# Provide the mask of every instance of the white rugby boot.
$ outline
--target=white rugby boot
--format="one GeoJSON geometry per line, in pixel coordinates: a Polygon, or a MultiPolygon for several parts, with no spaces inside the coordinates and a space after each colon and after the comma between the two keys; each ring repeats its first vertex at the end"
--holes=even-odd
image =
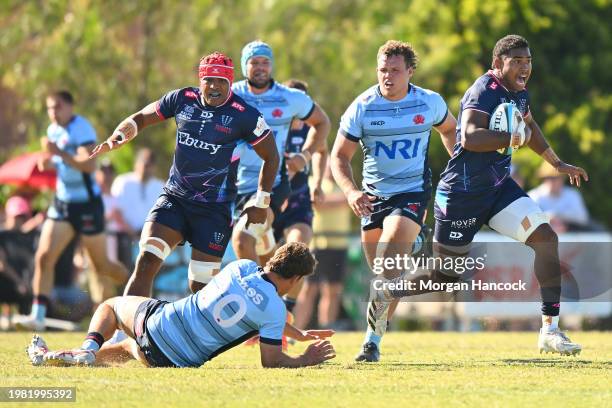
{"type": "Polygon", "coordinates": [[[33,366],[37,366],[42,365],[44,361],[44,355],[48,352],[48,348],[44,340],[38,334],[34,334],[30,343],[26,348],[26,352],[33,366]]]}
{"type": "Polygon", "coordinates": [[[43,359],[45,365],[62,366],[77,366],[81,365],[90,366],[95,363],[96,353],[92,350],[75,349],[71,350],[50,351],[45,354],[43,359]]]}
{"type": "Polygon", "coordinates": [[[540,331],[538,342],[538,346],[540,353],[544,352],[549,353],[558,353],[562,355],[575,355],[580,354],[582,347],[580,344],[574,343],[570,340],[568,336],[558,328],[549,331],[543,328],[540,331]]]}
{"type": "Polygon", "coordinates": [[[37,320],[34,316],[30,315],[18,315],[14,317],[13,321],[16,330],[21,331],[29,331],[42,332],[46,329],[44,320],[37,320]]]}

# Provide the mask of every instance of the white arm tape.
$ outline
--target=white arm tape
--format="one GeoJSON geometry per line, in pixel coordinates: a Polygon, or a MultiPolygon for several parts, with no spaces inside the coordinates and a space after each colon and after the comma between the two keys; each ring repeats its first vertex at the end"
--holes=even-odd
{"type": "Polygon", "coordinates": [[[188,277],[190,281],[194,281],[206,284],[210,282],[215,274],[219,272],[221,267],[221,262],[211,262],[197,261],[192,259],[189,264],[188,271],[188,277]]]}
{"type": "Polygon", "coordinates": [[[121,136],[121,140],[118,140],[119,144],[125,143],[134,138],[138,133],[138,128],[137,124],[132,117],[128,117],[119,124],[113,133],[113,134],[117,134],[121,136]]]}
{"type": "Polygon", "coordinates": [[[257,223],[259,224],[252,223],[246,228],[246,224],[248,221],[248,216],[245,214],[241,216],[235,226],[236,229],[249,235],[258,240],[266,231],[269,226],[265,223],[257,223]]]}
{"type": "Polygon", "coordinates": [[[163,239],[156,237],[148,237],[139,242],[139,244],[141,253],[145,252],[149,252],[161,259],[163,261],[169,255],[171,251],[170,247],[163,239]],[[162,248],[159,248],[160,244],[162,248]]]}
{"type": "Polygon", "coordinates": [[[254,198],[254,202],[253,206],[260,208],[268,208],[270,204],[270,192],[267,192],[262,190],[258,190],[254,198]]]}

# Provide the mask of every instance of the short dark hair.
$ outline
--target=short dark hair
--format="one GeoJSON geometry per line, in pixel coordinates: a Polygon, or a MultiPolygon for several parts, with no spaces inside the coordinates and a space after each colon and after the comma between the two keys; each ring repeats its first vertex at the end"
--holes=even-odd
{"type": "Polygon", "coordinates": [[[298,89],[306,93],[308,92],[308,85],[305,81],[297,79],[290,79],[286,81],[283,84],[290,88],[298,89]]]}
{"type": "Polygon", "coordinates": [[[505,36],[497,41],[493,50],[493,58],[500,57],[504,55],[508,55],[511,50],[516,49],[529,48],[529,44],[525,38],[519,35],[514,34],[510,34],[505,36]]]}
{"type": "Polygon", "coordinates": [[[411,68],[409,67],[416,68],[418,61],[418,56],[411,45],[408,43],[395,40],[389,40],[378,49],[377,59],[384,55],[388,57],[398,55],[403,57],[405,61],[406,67],[411,68]]]}
{"type": "Polygon", "coordinates": [[[55,91],[49,94],[48,97],[51,98],[55,99],[59,99],[71,105],[74,105],[74,99],[72,95],[69,91],[65,90],[58,90],[60,91],[55,91]]]}
{"type": "Polygon", "coordinates": [[[272,258],[266,263],[266,268],[269,272],[273,272],[284,278],[289,279],[296,276],[306,276],[313,273],[317,262],[307,246],[305,244],[297,242],[291,242],[284,245],[277,249],[272,258]]]}

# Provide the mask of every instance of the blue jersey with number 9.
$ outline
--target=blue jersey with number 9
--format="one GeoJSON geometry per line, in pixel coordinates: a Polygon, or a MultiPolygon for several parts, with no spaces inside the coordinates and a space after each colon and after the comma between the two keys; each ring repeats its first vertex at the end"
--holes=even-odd
{"type": "Polygon", "coordinates": [[[203,289],[188,297],[172,303],[168,303],[157,309],[147,321],[147,328],[149,335],[161,351],[176,365],[182,367],[198,367],[207,361],[258,333],[262,343],[277,345],[282,345],[282,336],[286,320],[286,308],[275,287],[256,263],[250,260],[239,260],[229,264],[203,289]]]}

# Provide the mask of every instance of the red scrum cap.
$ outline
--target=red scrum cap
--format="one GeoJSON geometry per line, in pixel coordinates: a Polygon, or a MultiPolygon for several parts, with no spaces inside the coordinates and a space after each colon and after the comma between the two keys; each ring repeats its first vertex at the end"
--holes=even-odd
{"type": "Polygon", "coordinates": [[[227,80],[231,87],[234,77],[234,72],[233,74],[234,67],[232,59],[223,54],[218,52],[211,53],[213,54],[202,57],[199,64],[198,76],[200,80],[206,77],[222,78],[227,80]]]}

